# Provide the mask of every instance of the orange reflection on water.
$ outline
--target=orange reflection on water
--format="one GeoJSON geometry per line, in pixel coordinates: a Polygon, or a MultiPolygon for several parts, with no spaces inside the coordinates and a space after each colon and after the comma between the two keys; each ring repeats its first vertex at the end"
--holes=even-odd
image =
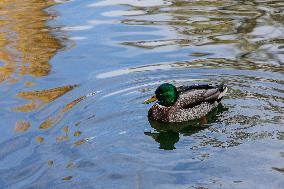
{"type": "Polygon", "coordinates": [[[12,110],[19,112],[27,112],[35,110],[39,108],[45,104],[47,104],[51,102],[70,91],[79,85],[70,85],[68,86],[58,87],[56,88],[38,91],[23,92],[19,92],[18,95],[20,97],[27,100],[31,100],[32,102],[29,104],[22,105],[15,108],[12,110]]]}
{"type": "Polygon", "coordinates": [[[27,121],[23,120],[19,120],[18,122],[17,120],[14,130],[16,132],[26,132],[30,127],[30,123],[27,121]]]}
{"type": "Polygon", "coordinates": [[[0,83],[5,81],[14,82],[20,81],[23,75],[30,75],[35,77],[39,77],[48,75],[51,69],[51,66],[48,61],[55,55],[57,51],[63,47],[60,40],[55,37],[51,32],[51,28],[46,26],[46,22],[54,17],[44,10],[45,9],[55,4],[54,0],[2,0],[0,3],[0,14],[1,18],[0,25],[1,26],[0,33],[0,60],[2,64],[0,67],[0,83]]]}
{"type": "Polygon", "coordinates": [[[80,102],[86,98],[87,97],[83,96],[81,97],[80,97],[76,99],[70,103],[64,106],[58,113],[59,114],[53,115],[55,116],[50,117],[46,120],[40,125],[40,129],[48,129],[53,126],[61,120],[66,112],[67,112],[80,102]]]}

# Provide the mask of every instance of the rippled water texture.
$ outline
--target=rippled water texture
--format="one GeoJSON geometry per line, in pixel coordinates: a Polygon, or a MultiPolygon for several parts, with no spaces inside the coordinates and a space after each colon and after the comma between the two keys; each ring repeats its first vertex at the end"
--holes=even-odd
{"type": "Polygon", "coordinates": [[[71,188],[97,189],[116,188],[142,189],[235,188],[281,189],[284,185],[284,76],[284,1],[234,1],[136,0],[106,0],[102,1],[86,0],[1,0],[0,5],[0,88],[1,92],[0,153],[0,188],[6,189],[71,188]],[[227,84],[229,91],[222,104],[204,119],[182,124],[162,124],[147,120],[147,112],[151,105],[142,104],[143,100],[152,95],[158,85],[164,82],[171,82],[177,85],[213,82],[223,82],[227,84]]]}

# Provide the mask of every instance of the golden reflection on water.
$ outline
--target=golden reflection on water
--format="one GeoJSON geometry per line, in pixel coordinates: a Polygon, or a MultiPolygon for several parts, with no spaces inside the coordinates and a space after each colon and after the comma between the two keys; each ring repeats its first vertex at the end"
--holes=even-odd
{"type": "MultiPolygon", "coordinates": [[[[6,82],[11,85],[17,83],[21,84],[25,88],[29,88],[28,91],[17,91],[15,95],[20,98],[31,102],[26,104],[17,106],[12,109],[13,112],[27,113],[38,110],[48,104],[74,89],[77,85],[67,85],[49,89],[39,90],[31,90],[32,87],[36,86],[36,78],[49,75],[51,68],[49,61],[55,56],[58,51],[64,47],[65,42],[53,33],[56,29],[47,26],[47,22],[53,19],[57,15],[45,10],[57,3],[53,0],[2,0],[0,3],[0,63],[0,84],[6,82]],[[22,84],[21,82],[24,76],[31,76],[35,78],[30,81],[26,81],[22,84]]],[[[86,97],[80,97],[62,107],[56,114],[51,116],[40,124],[39,128],[44,130],[49,128],[56,124],[65,116],[63,115],[86,97]]],[[[19,133],[28,131],[32,125],[29,120],[18,120],[15,124],[14,131],[19,133]]],[[[68,139],[69,126],[63,127],[64,135],[56,138],[57,142],[68,139]]],[[[40,144],[45,142],[45,135],[35,137],[35,141],[40,144]]],[[[47,164],[51,168],[54,164],[53,160],[48,160],[47,164]]],[[[74,137],[80,136],[81,132],[76,130],[74,137]]],[[[62,180],[70,180],[73,176],[67,176],[62,180]]],[[[82,139],[74,145],[84,144],[82,139]]],[[[72,168],[72,165],[67,166],[72,168]]]]}
{"type": "MultiPolygon", "coordinates": [[[[1,27],[0,38],[0,59],[3,64],[0,68],[0,83],[6,81],[11,83],[20,81],[23,76],[28,75],[36,77],[41,77],[50,74],[51,66],[49,63],[50,59],[56,54],[58,50],[62,49],[64,45],[61,40],[52,33],[53,28],[47,27],[46,22],[55,16],[44,10],[47,8],[56,4],[54,0],[5,0],[0,2],[0,15],[2,18],[0,23],[1,27]]],[[[34,111],[53,101],[61,96],[74,89],[77,85],[66,86],[38,91],[18,92],[17,96],[23,99],[32,101],[30,103],[13,108],[13,111],[18,112],[29,112],[34,111]]],[[[51,117],[41,124],[40,128],[45,129],[49,128],[60,120],[65,112],[66,112],[83,99],[84,98],[80,98],[68,104],[55,116],[51,117]]],[[[17,121],[15,130],[20,131],[26,130],[26,124],[21,121],[17,121]]],[[[31,87],[36,83],[32,82],[26,82],[25,87],[31,87]]]]}
{"type": "Polygon", "coordinates": [[[48,75],[51,69],[49,61],[63,45],[60,40],[51,33],[51,28],[46,26],[46,22],[54,17],[43,10],[55,4],[53,0],[5,0],[0,2],[0,15],[2,18],[0,23],[1,27],[0,38],[0,60],[4,63],[0,68],[0,83],[5,81],[14,82],[21,80],[21,77],[25,75],[30,75],[36,77],[40,77],[48,75]]]}
{"type": "Polygon", "coordinates": [[[37,138],[36,136],[36,140],[39,144],[40,143],[44,142],[44,138],[39,136],[37,138]]]}
{"type": "Polygon", "coordinates": [[[47,104],[53,101],[63,95],[74,89],[78,85],[72,85],[68,86],[58,87],[56,88],[38,91],[23,92],[19,92],[17,95],[22,98],[27,100],[31,100],[32,102],[29,104],[19,106],[13,109],[14,111],[21,112],[26,112],[33,111],[40,108],[41,107],[45,104],[47,104]]]}
{"type": "Polygon", "coordinates": [[[64,135],[56,137],[56,141],[59,142],[66,140],[70,139],[69,138],[68,134],[69,128],[69,126],[64,126],[62,130],[64,133],[64,135]]]}
{"type": "Polygon", "coordinates": [[[76,99],[70,103],[66,105],[55,115],[51,117],[50,117],[41,124],[39,128],[44,130],[47,129],[48,129],[53,126],[61,120],[66,112],[67,112],[80,102],[86,98],[87,97],[84,96],[80,97],[76,99]]]}
{"type": "Polygon", "coordinates": [[[19,120],[18,122],[17,120],[14,131],[17,132],[26,132],[30,127],[30,123],[27,121],[23,120],[19,120]]]}

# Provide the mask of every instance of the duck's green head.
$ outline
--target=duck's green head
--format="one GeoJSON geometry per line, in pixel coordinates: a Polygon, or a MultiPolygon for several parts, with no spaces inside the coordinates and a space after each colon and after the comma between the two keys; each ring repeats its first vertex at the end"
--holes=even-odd
{"type": "Polygon", "coordinates": [[[145,103],[150,103],[155,101],[158,100],[160,105],[168,107],[171,106],[177,101],[178,97],[178,93],[176,87],[173,85],[168,83],[164,83],[157,88],[155,92],[155,95],[145,101],[145,103]]]}

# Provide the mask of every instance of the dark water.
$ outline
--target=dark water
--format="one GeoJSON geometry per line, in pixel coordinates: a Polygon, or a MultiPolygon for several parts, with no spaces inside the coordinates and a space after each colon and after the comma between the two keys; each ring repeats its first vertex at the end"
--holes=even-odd
{"type": "Polygon", "coordinates": [[[93,189],[108,188],[178,189],[193,188],[238,188],[279,189],[284,187],[284,76],[284,1],[236,1],[112,0],[99,1],[91,0],[55,1],[49,0],[5,0],[0,2],[0,61],[1,103],[0,142],[0,188],[18,189],[59,188],[93,189]],[[164,125],[148,121],[147,112],[150,106],[142,104],[143,100],[152,95],[156,87],[162,82],[171,82],[177,85],[197,83],[218,82],[225,82],[230,90],[221,105],[204,120],[176,125],[164,125]]]}

